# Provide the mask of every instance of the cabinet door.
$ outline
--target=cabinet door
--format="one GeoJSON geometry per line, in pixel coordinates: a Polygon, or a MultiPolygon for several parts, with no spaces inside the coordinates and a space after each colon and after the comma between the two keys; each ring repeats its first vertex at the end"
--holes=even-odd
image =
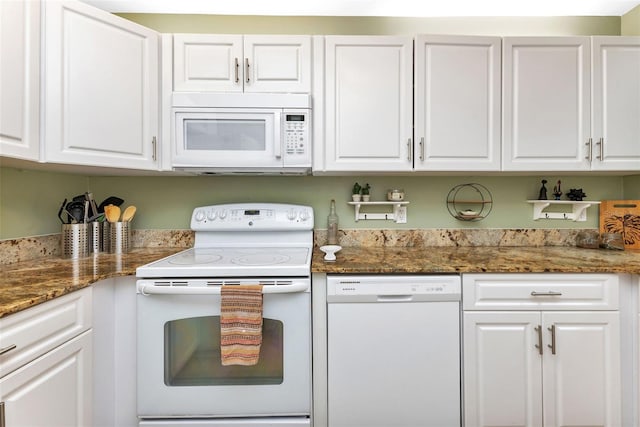
{"type": "Polygon", "coordinates": [[[251,36],[245,35],[244,40],[244,92],[300,93],[311,93],[311,36],[273,35],[259,35],[251,36]]]}
{"type": "Polygon", "coordinates": [[[243,92],[243,40],[241,35],[186,34],[174,34],[173,39],[174,52],[173,59],[173,90],[179,92],[183,91],[204,92],[208,91],[231,92],[243,92]]]}
{"type": "Polygon", "coordinates": [[[0,401],[4,402],[5,410],[5,422],[7,427],[32,426],[92,426],[91,409],[91,331],[87,331],[82,334],[26,365],[0,379],[0,401]]]}
{"type": "Polygon", "coordinates": [[[45,6],[45,117],[44,140],[46,161],[121,168],[152,169],[156,168],[155,149],[158,126],[158,34],[144,27],[80,2],[46,1],[45,6]]]}
{"type": "Polygon", "coordinates": [[[496,37],[433,36],[418,36],[416,40],[415,67],[415,170],[456,170],[460,171],[483,170],[500,170],[500,89],[501,39],[496,37]]]}
{"type": "Polygon", "coordinates": [[[589,37],[508,37],[503,39],[503,169],[517,171],[576,171],[589,169],[588,148],[590,133],[590,43],[589,37]]]}
{"type": "Polygon", "coordinates": [[[538,346],[540,319],[540,312],[464,312],[464,401],[465,425],[469,427],[500,426],[517,426],[538,427],[542,425],[542,366],[538,346]]]}
{"type": "Polygon", "coordinates": [[[326,81],[325,158],[326,171],[412,171],[412,41],[411,37],[387,36],[327,36],[326,41],[325,77],[326,81]]]}
{"type": "Polygon", "coordinates": [[[592,37],[593,81],[592,135],[593,141],[592,168],[598,170],[640,170],[640,37],[592,37]]]}
{"type": "Polygon", "coordinates": [[[0,155],[32,160],[39,160],[39,142],[40,48],[40,1],[0,1],[0,155]]]}
{"type": "Polygon", "coordinates": [[[577,426],[606,426],[613,427],[621,425],[620,329],[618,312],[542,312],[545,337],[543,389],[544,427],[577,426]]]}

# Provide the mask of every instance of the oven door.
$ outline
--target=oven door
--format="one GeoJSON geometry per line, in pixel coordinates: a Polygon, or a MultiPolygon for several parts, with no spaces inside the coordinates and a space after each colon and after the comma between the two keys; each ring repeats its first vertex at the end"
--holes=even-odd
{"type": "Polygon", "coordinates": [[[252,366],[222,366],[220,359],[220,302],[219,287],[144,286],[153,280],[139,280],[137,300],[138,351],[138,414],[140,418],[167,418],[246,417],[310,415],[311,397],[310,282],[308,278],[288,285],[268,285],[263,287],[263,336],[258,365],[252,366]]]}
{"type": "Polygon", "coordinates": [[[283,166],[281,128],[282,110],[278,109],[210,108],[174,108],[172,112],[174,121],[174,149],[172,155],[172,167],[233,167],[238,168],[249,167],[274,168],[283,166]]]}

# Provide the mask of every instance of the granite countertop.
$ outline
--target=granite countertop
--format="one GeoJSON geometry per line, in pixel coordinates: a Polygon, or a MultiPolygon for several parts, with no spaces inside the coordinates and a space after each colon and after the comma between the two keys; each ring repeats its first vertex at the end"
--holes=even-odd
{"type": "Polygon", "coordinates": [[[335,262],[327,262],[323,260],[324,254],[317,248],[313,251],[312,272],[321,273],[417,273],[425,274],[434,273],[539,273],[546,272],[569,273],[631,273],[640,274],[640,250],[619,251],[600,249],[585,249],[564,246],[532,247],[500,247],[478,246],[452,247],[381,247],[344,247],[337,253],[335,262]]]}
{"type": "MultiPolygon", "coordinates": [[[[458,247],[345,247],[338,253],[336,262],[325,262],[321,251],[315,247],[312,260],[312,273],[411,273],[430,274],[437,273],[506,272],[517,273],[540,272],[577,273],[629,273],[640,274],[640,250],[617,251],[596,249],[581,249],[573,247],[509,247],[468,246],[458,247]]],[[[0,318],[112,277],[135,275],[137,267],[183,250],[183,246],[167,248],[137,248],[126,254],[100,254],[91,257],[74,260],[52,257],[0,266],[0,318]]]]}
{"type": "Polygon", "coordinates": [[[137,267],[181,251],[185,248],[138,248],[126,254],[103,254],[74,260],[53,257],[4,265],[0,266],[0,318],[88,286],[101,280],[121,276],[135,275],[137,267]]]}

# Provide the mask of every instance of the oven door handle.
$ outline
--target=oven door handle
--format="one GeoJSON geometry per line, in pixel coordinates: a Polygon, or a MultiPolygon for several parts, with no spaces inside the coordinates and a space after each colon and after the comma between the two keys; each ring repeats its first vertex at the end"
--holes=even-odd
{"type": "MultiPolygon", "coordinates": [[[[196,287],[144,284],[139,287],[141,295],[220,295],[221,291],[221,286],[200,286],[196,287]]],[[[303,282],[294,282],[290,285],[263,285],[263,294],[274,294],[295,293],[304,292],[308,290],[310,284],[303,282]]]]}

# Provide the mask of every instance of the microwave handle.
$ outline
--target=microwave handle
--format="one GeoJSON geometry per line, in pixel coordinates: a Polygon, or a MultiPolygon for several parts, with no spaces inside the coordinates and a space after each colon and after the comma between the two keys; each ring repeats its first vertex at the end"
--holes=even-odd
{"type": "MultiPolygon", "coordinates": [[[[220,295],[221,291],[221,286],[200,286],[196,287],[176,286],[166,286],[149,284],[140,285],[140,293],[145,296],[150,295],[220,295]]],[[[307,291],[309,287],[308,283],[302,282],[295,282],[290,285],[264,285],[262,289],[263,294],[270,294],[297,293],[307,291]]]]}
{"type": "Polygon", "coordinates": [[[282,156],[282,144],[283,142],[281,136],[284,131],[284,120],[286,116],[279,111],[274,112],[274,154],[277,159],[280,159],[282,156]]]}

